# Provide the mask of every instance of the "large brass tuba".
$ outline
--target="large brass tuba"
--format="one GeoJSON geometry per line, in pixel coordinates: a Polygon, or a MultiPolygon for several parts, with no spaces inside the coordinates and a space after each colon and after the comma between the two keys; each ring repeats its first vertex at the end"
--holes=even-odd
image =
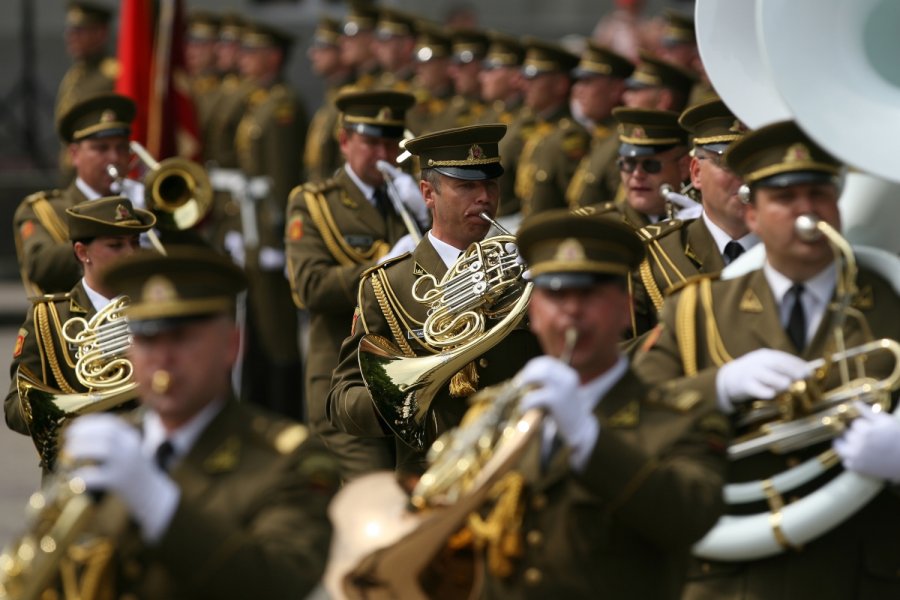
{"type": "Polygon", "coordinates": [[[88,321],[79,317],[71,319],[62,326],[63,338],[75,348],[75,368],[77,380],[88,390],[82,393],[65,393],[47,386],[26,368],[20,367],[15,375],[20,404],[33,441],[44,465],[51,469],[57,453],[59,429],[69,420],[79,415],[113,409],[137,397],[137,385],[132,378],[132,364],[124,357],[130,345],[130,337],[123,311],[129,303],[128,296],[118,296],[88,321]]]}
{"type": "Polygon", "coordinates": [[[438,283],[430,274],[423,275],[414,283],[413,294],[417,300],[430,307],[423,328],[423,337],[428,344],[441,351],[431,356],[413,357],[404,355],[391,341],[376,335],[367,335],[360,341],[359,364],[366,386],[381,417],[401,440],[415,449],[424,449],[426,434],[426,418],[433,399],[443,386],[463,367],[501,341],[523,319],[531,294],[532,284],[524,282],[521,277],[525,267],[517,260],[517,252],[507,252],[507,245],[516,241],[512,235],[499,235],[471,245],[438,283]],[[488,329],[488,318],[500,320],[488,329]]]}

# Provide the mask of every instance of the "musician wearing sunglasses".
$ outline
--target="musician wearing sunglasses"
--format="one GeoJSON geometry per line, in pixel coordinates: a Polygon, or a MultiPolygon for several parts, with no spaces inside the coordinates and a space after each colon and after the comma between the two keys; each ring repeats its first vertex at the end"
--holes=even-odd
{"type": "MultiPolygon", "coordinates": [[[[664,302],[660,325],[652,331],[635,361],[636,371],[674,400],[699,395],[716,400],[722,412],[731,415],[741,437],[732,444],[731,451],[747,450],[730,463],[729,483],[768,482],[802,464],[821,465],[820,476],[797,488],[780,477],[776,486],[729,511],[765,517],[760,528],[748,527],[741,536],[727,537],[725,549],[707,551],[692,564],[685,598],[766,599],[813,597],[818,599],[885,598],[900,596],[900,500],[893,489],[874,490],[870,500],[839,518],[835,499],[817,506],[809,495],[829,480],[840,481],[839,462],[850,472],[897,483],[900,479],[900,423],[885,411],[862,403],[851,403],[847,410],[861,414],[833,447],[838,456],[830,455],[832,444],[814,434],[837,435],[840,431],[811,428],[809,437],[796,447],[779,448],[774,438],[763,438],[758,450],[743,435],[763,435],[769,428],[743,424],[761,401],[769,401],[803,379],[824,393],[837,387],[844,365],[855,378],[854,361],[845,362],[836,351],[841,347],[852,348],[876,338],[900,339],[899,296],[884,274],[897,267],[892,257],[871,264],[858,252],[859,273],[843,268],[825,236],[817,233],[827,226],[840,231],[838,203],[842,165],[790,121],[761,128],[732,143],[724,156],[726,166],[749,185],[744,216],[748,228],[761,239],[765,253],[742,274],[720,280],[713,276],[696,277],[664,302]],[[759,546],[772,548],[757,555],[742,543],[752,537],[759,546]],[[825,358],[825,367],[814,369],[813,360],[825,358]],[[818,530],[805,527],[811,523],[822,524],[818,530]]],[[[874,353],[864,360],[867,375],[877,380],[893,370],[893,360],[874,353]]],[[[822,412],[812,412],[807,425],[830,421],[822,412]]],[[[786,425],[801,425],[787,416],[786,425]]],[[[808,406],[795,399],[793,406],[808,406]]]]}
{"type": "Polygon", "coordinates": [[[688,154],[687,133],[678,123],[678,114],[673,112],[647,109],[633,109],[620,107],[613,110],[613,115],[618,124],[619,144],[617,164],[620,172],[621,188],[624,192],[624,202],[609,202],[585,207],[579,210],[587,214],[614,214],[635,229],[664,220],[668,215],[667,201],[660,191],[661,186],[668,185],[679,191],[683,183],[689,176],[690,158],[688,154]]]}
{"type": "Polygon", "coordinates": [[[630,320],[627,278],[645,254],[640,240],[629,226],[606,217],[574,215],[559,209],[527,218],[516,237],[536,287],[529,308],[530,325],[546,355],[532,359],[514,379],[518,386],[537,388],[522,397],[521,410],[540,408],[547,412],[542,425],[515,468],[524,485],[521,492],[505,492],[498,504],[512,502],[493,525],[512,526],[488,542],[484,598],[628,598],[679,599],[691,545],[711,527],[722,510],[721,490],[726,466],[724,447],[729,428],[726,418],[698,396],[682,405],[669,404],[651,396],[649,387],[637,377],[617,345],[630,320]],[[521,535],[520,546],[507,543],[521,535]]]}
{"type": "MultiPolygon", "coordinates": [[[[32,435],[18,392],[18,372],[61,393],[84,393],[90,391],[76,374],[76,352],[81,348],[69,342],[66,337],[74,338],[85,329],[77,323],[69,324],[70,319],[77,318],[88,321],[110,304],[116,294],[103,281],[100,274],[118,260],[134,253],[139,247],[139,235],[153,227],[157,220],[151,212],[134,208],[129,200],[123,197],[109,197],[90,202],[84,202],[66,210],[70,248],[82,269],[83,277],[68,293],[45,295],[33,298],[26,320],[18,332],[10,369],[11,385],[4,403],[6,422],[11,429],[26,435],[32,435]]],[[[53,469],[53,456],[43,456],[42,465],[46,472],[53,469]]]]}
{"type": "Polygon", "coordinates": [[[650,251],[634,277],[635,314],[633,332],[637,336],[655,327],[667,290],[698,274],[719,271],[758,242],[758,237],[750,231],[744,219],[745,205],[737,193],[743,181],[724,164],[723,154],[732,143],[742,138],[747,130],[720,99],[690,108],[681,115],[678,122],[692,136],[693,148],[690,163],[690,176],[693,187],[701,194],[703,211],[698,219],[673,219],[642,228],[639,233],[650,251]]]}
{"type": "Polygon", "coordinates": [[[400,215],[389,198],[384,174],[379,170],[379,162],[391,169],[392,189],[403,190],[398,202],[417,219],[427,222],[428,213],[416,182],[408,175],[388,165],[396,163],[406,121],[406,113],[416,100],[411,94],[394,91],[346,91],[335,99],[341,126],[337,139],[346,164],[324,182],[309,183],[294,189],[288,203],[286,233],[289,278],[296,305],[310,312],[310,353],[307,357],[305,390],[307,422],[341,460],[345,479],[375,469],[393,468],[393,448],[380,439],[355,437],[335,430],[327,420],[325,403],[342,341],[346,336],[357,300],[356,290],[361,273],[376,265],[407,231],[400,215]]]}

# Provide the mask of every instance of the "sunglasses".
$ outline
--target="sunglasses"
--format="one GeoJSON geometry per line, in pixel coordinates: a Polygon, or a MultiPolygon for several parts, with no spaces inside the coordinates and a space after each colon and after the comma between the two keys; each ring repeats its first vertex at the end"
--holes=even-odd
{"type": "Polygon", "coordinates": [[[619,170],[629,174],[633,173],[639,166],[646,174],[658,174],[662,169],[663,161],[659,159],[653,158],[638,159],[631,157],[618,157],[617,164],[619,170]]]}

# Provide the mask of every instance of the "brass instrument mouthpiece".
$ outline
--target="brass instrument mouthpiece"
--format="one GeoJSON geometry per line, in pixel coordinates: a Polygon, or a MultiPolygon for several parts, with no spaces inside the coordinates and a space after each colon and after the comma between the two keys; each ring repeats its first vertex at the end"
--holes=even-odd
{"type": "Polygon", "coordinates": [[[819,224],[820,220],[815,216],[806,214],[796,218],[795,225],[795,229],[801,239],[805,241],[810,242],[818,240],[822,234],[819,228],[819,224]]]}
{"type": "Polygon", "coordinates": [[[170,372],[163,370],[158,370],[153,373],[151,381],[151,388],[154,393],[163,394],[167,392],[170,386],[171,379],[170,372]]]}

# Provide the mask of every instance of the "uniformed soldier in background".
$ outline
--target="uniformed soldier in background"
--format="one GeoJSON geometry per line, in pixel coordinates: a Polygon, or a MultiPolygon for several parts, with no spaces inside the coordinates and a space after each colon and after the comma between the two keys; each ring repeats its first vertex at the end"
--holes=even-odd
{"type": "Polygon", "coordinates": [[[299,353],[297,312],[290,296],[290,290],[285,274],[284,232],[287,199],[291,191],[302,179],[302,155],[308,120],[296,92],[284,81],[283,70],[289,56],[292,40],[290,35],[268,24],[256,23],[244,28],[240,61],[241,74],[256,87],[248,98],[246,110],[238,126],[234,142],[241,171],[247,180],[264,179],[268,189],[254,198],[256,231],[242,231],[246,252],[245,267],[250,282],[248,292],[248,347],[245,356],[244,381],[250,400],[296,418],[301,417],[301,363],[299,353]]]}
{"type": "Polygon", "coordinates": [[[632,108],[641,108],[681,112],[686,108],[696,77],[693,73],[679,66],[649,54],[641,52],[641,58],[632,75],[627,81],[627,89],[623,97],[625,106],[632,108]]]}
{"type": "MultiPolygon", "coordinates": [[[[408,230],[388,198],[383,174],[377,167],[378,161],[396,162],[405,126],[405,113],[416,100],[411,94],[389,91],[347,91],[340,94],[335,102],[340,114],[339,142],[346,164],[335,176],[323,182],[306,184],[293,190],[289,202],[286,234],[290,283],[298,307],[310,310],[310,353],[306,358],[306,419],[310,427],[340,459],[344,478],[349,479],[369,471],[393,468],[393,446],[382,437],[357,437],[335,430],[326,417],[326,401],[341,344],[348,334],[357,300],[359,274],[375,265],[408,230]]],[[[399,200],[411,203],[410,212],[427,221],[428,213],[416,184],[409,175],[402,174],[405,185],[395,181],[395,189],[406,192],[399,200]]]]}
{"type": "Polygon", "coordinates": [[[746,206],[738,193],[743,180],[724,165],[723,154],[731,144],[742,138],[747,129],[719,99],[690,108],[681,115],[678,122],[691,136],[693,143],[690,171],[693,187],[701,193],[703,209],[700,218],[687,220],[673,219],[645,227],[638,232],[648,248],[648,253],[637,274],[634,289],[635,330],[639,334],[649,330],[656,325],[666,291],[699,274],[719,271],[758,242],[758,237],[749,230],[744,218],[746,206]]]}
{"type": "Polygon", "coordinates": [[[451,39],[438,27],[432,23],[421,21],[417,24],[418,35],[414,52],[416,74],[414,80],[417,105],[408,113],[408,125],[413,134],[420,135],[436,130],[436,123],[440,122],[448,109],[450,99],[453,94],[453,85],[449,69],[452,60],[451,39]]]}
{"type": "Polygon", "coordinates": [[[661,186],[666,184],[677,190],[681,190],[682,183],[688,179],[690,160],[687,133],[678,123],[678,112],[619,107],[613,110],[613,115],[619,124],[619,148],[617,163],[625,196],[623,202],[613,202],[585,207],[584,212],[617,214],[624,222],[636,229],[661,221],[669,217],[671,209],[661,191],[661,186]]]}
{"type": "MultiPolygon", "coordinates": [[[[353,435],[366,437],[383,436],[389,431],[376,410],[360,371],[358,352],[360,341],[365,334],[379,334],[396,345],[405,356],[430,356],[439,350],[425,341],[422,330],[429,306],[413,297],[414,281],[429,274],[439,281],[469,245],[483,240],[491,226],[478,216],[480,212],[495,214],[499,199],[498,178],[502,173],[497,144],[507,128],[497,124],[442,131],[412,139],[405,143],[405,149],[418,157],[423,168],[420,189],[433,218],[433,227],[412,252],[388,261],[364,273],[359,289],[357,313],[350,336],[343,342],[328,401],[329,418],[337,428],[353,435]]],[[[491,349],[478,356],[441,388],[432,402],[430,416],[425,420],[424,449],[414,449],[396,436],[397,468],[405,472],[418,472],[424,468],[425,451],[440,433],[457,423],[466,409],[466,398],[479,388],[509,377],[537,352],[537,343],[521,323],[491,349]]],[[[430,289],[427,284],[419,286],[418,294],[430,289]]]]}
{"type": "Polygon", "coordinates": [[[415,75],[415,65],[413,58],[416,40],[416,16],[390,7],[383,7],[380,11],[376,27],[373,49],[381,69],[381,73],[375,85],[378,88],[411,93],[413,89],[413,79],[415,75]]]}
{"type": "Polygon", "coordinates": [[[574,74],[576,81],[573,87],[573,99],[580,105],[582,114],[589,120],[593,127],[589,153],[578,164],[565,192],[565,198],[568,206],[575,207],[614,200],[620,181],[617,169],[610,174],[604,170],[617,154],[618,146],[612,110],[621,104],[627,78],[633,73],[634,66],[628,59],[589,41],[588,45],[574,74]]]}
{"type": "Polygon", "coordinates": [[[363,0],[355,0],[350,3],[350,7],[344,18],[342,26],[342,34],[340,38],[341,58],[344,63],[354,71],[354,86],[361,89],[369,89],[375,86],[380,73],[378,61],[372,49],[375,37],[375,28],[379,14],[379,8],[363,0]]]}
{"type": "Polygon", "coordinates": [[[521,409],[542,408],[547,416],[516,468],[521,492],[508,492],[501,498],[503,514],[512,515],[509,528],[493,538],[501,557],[500,541],[520,536],[518,556],[506,552],[507,561],[486,561],[484,598],[647,598],[676,600],[680,597],[692,543],[704,535],[723,511],[722,488],[727,462],[723,450],[728,431],[727,419],[716,412],[714,403],[700,400],[677,407],[653,397],[650,389],[631,369],[627,358],[619,353],[618,342],[629,321],[627,275],[643,257],[643,247],[634,232],[623,224],[600,217],[571,215],[566,209],[542,213],[525,220],[516,237],[535,286],[529,307],[530,325],[546,355],[532,359],[516,377],[516,386],[538,388],[522,396],[521,409]],[[569,329],[576,334],[574,344],[566,341],[569,329]]]}
{"type": "MultiPolygon", "coordinates": [[[[543,208],[541,197],[535,195],[536,183],[545,182],[550,175],[542,162],[546,157],[537,155],[536,150],[541,142],[558,128],[566,132],[575,131],[576,125],[571,116],[569,104],[572,81],[571,71],[578,65],[579,58],[558,45],[531,38],[526,43],[526,55],[523,67],[524,83],[524,103],[534,117],[534,126],[524,125],[514,132],[524,141],[515,174],[515,194],[520,202],[520,211],[523,217],[543,208]]],[[[568,159],[575,165],[587,153],[588,141],[586,136],[580,136],[566,151],[568,159]]],[[[505,145],[500,151],[508,152],[505,145]]],[[[509,144],[516,144],[516,140],[510,140],[509,144]]]]}
{"type": "MultiPolygon", "coordinates": [[[[58,132],[61,140],[65,143],[76,173],[76,178],[67,188],[40,192],[31,195],[21,202],[16,210],[13,223],[17,255],[22,280],[28,294],[63,293],[71,289],[82,275],[69,240],[65,210],[87,200],[114,195],[115,179],[107,170],[112,165],[123,175],[127,173],[131,156],[128,140],[136,106],[129,98],[114,94],[103,94],[74,105],[58,122],[58,132]]],[[[144,206],[143,187],[139,182],[125,179],[121,183],[121,190],[136,206],[144,206]]]]}
{"type": "Polygon", "coordinates": [[[337,139],[337,134],[339,127],[339,113],[334,101],[341,88],[350,84],[353,76],[352,70],[342,61],[339,42],[340,36],[340,22],[329,17],[322,17],[319,22],[314,33],[312,43],[307,52],[313,72],[324,80],[326,87],[322,103],[311,119],[304,154],[304,167],[308,181],[320,181],[332,177],[343,161],[337,139]]]}
{"type": "Polygon", "coordinates": [[[695,25],[692,16],[683,14],[673,10],[668,10],[663,13],[664,21],[658,52],[660,58],[680,66],[696,75],[697,81],[691,92],[687,105],[689,107],[699,103],[710,101],[717,97],[706,75],[700,55],[696,39],[695,25]]]}
{"type": "Polygon", "coordinates": [[[186,70],[190,79],[192,97],[196,113],[205,156],[211,141],[208,137],[219,94],[220,76],[217,66],[216,44],[218,45],[220,17],[207,11],[194,11],[189,15],[184,50],[186,70]]]}
{"type": "MultiPolygon", "coordinates": [[[[69,292],[34,297],[25,321],[18,333],[10,367],[10,387],[4,402],[6,422],[11,429],[25,435],[32,435],[19,398],[17,380],[18,369],[30,378],[64,394],[89,392],[89,388],[79,380],[75,367],[78,362],[75,355],[80,348],[69,343],[64,336],[76,337],[85,327],[67,326],[70,319],[79,318],[87,322],[110,304],[116,294],[104,286],[100,274],[117,260],[132,254],[140,247],[139,234],[152,228],[157,219],[148,211],[134,208],[129,200],[123,197],[108,197],[66,208],[70,252],[74,253],[84,275],[69,292]]],[[[53,468],[53,456],[44,456],[48,460],[42,464],[46,471],[53,468]]]]}
{"type": "Polygon", "coordinates": [[[482,69],[482,63],[487,53],[489,42],[487,34],[480,30],[468,28],[454,30],[451,40],[452,58],[450,73],[453,82],[454,94],[444,120],[436,124],[436,129],[445,129],[470,125],[480,121],[486,107],[481,98],[480,73],[482,69]]]}
{"type": "MultiPolygon", "coordinates": [[[[521,67],[524,57],[524,48],[517,38],[497,31],[488,31],[489,43],[487,53],[482,63],[479,78],[481,98],[486,107],[479,119],[479,123],[502,123],[508,126],[513,122],[522,106],[522,80],[521,67]]],[[[501,206],[504,197],[501,193],[501,206]]]]}
{"type": "MultiPolygon", "coordinates": [[[[721,410],[739,421],[748,402],[770,400],[794,382],[813,376],[813,359],[826,358],[826,366],[814,376],[816,389],[831,390],[842,381],[837,363],[828,360],[841,345],[851,348],[874,338],[900,339],[900,322],[896,317],[900,299],[893,285],[863,263],[855,279],[857,291],[846,298],[837,288],[840,268],[825,237],[810,240],[796,231],[796,218],[809,214],[840,230],[838,202],[842,165],[790,121],[757,129],[732,144],[725,155],[726,165],[750,186],[745,219],[766,249],[757,269],[730,279],[698,278],[666,300],[657,333],[637,356],[634,368],[648,380],[672,396],[715,398],[721,410]],[[844,340],[835,339],[838,326],[844,340]]],[[[759,559],[722,562],[694,559],[685,598],[765,599],[803,596],[827,599],[894,597],[900,593],[896,557],[900,555],[900,500],[890,484],[849,518],[797,549],[779,526],[775,533],[785,551],[759,559]]],[[[900,477],[897,424],[893,415],[861,407],[862,417],[850,428],[860,434],[833,444],[846,469],[896,484],[900,477]]],[[[730,463],[728,482],[766,481],[809,459],[821,461],[832,445],[826,442],[787,452],[763,451],[730,463]]],[[[893,361],[871,354],[866,363],[866,376],[877,378],[894,369],[893,361]]],[[[782,498],[776,489],[772,499],[740,506],[741,513],[769,512],[782,498]]],[[[820,477],[814,484],[791,491],[799,495],[823,482],[820,477]]]]}
{"type": "MultiPolygon", "coordinates": [[[[110,23],[114,12],[108,7],[98,2],[72,1],[67,4],[65,23],[65,36],[66,50],[74,62],[63,77],[58,88],[54,115],[56,122],[75,105],[84,100],[93,96],[113,91],[119,68],[117,60],[109,55],[110,23]]],[[[70,183],[75,174],[67,151],[64,147],[60,155],[60,166],[63,186],[70,183]]]]}
{"type": "Polygon", "coordinates": [[[237,359],[240,335],[234,321],[235,297],[246,281],[243,274],[229,259],[208,251],[171,249],[168,257],[150,253],[132,256],[107,272],[102,284],[116,294],[127,294],[133,302],[126,313],[134,340],[129,354],[143,407],[124,419],[108,414],[84,415],[67,429],[61,463],[84,482],[89,491],[113,493],[119,500],[103,504],[104,509],[84,527],[91,540],[108,540],[111,581],[88,582],[118,597],[137,597],[155,600],[182,598],[303,598],[315,587],[323,572],[331,530],[325,510],[339,483],[333,461],[302,426],[272,416],[236,399],[230,386],[231,370],[237,359]]]}

